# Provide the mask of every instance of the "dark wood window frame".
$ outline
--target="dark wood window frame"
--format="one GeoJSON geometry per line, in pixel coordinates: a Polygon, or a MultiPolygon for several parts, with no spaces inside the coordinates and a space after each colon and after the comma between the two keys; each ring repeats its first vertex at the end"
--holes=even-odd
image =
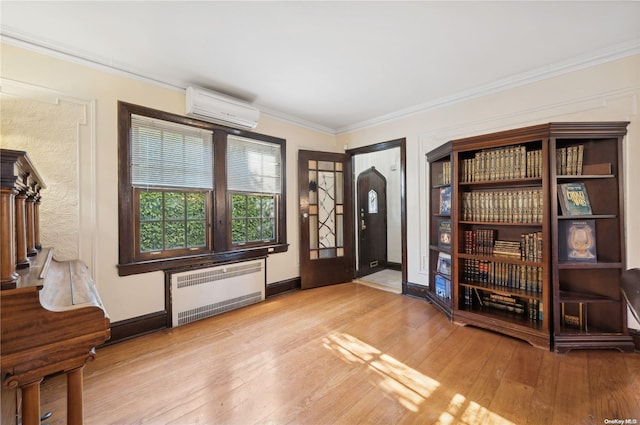
{"type": "Polygon", "coordinates": [[[286,233],[286,141],[280,138],[226,127],[174,114],[120,101],[118,105],[118,180],[119,200],[118,204],[119,220],[119,257],[118,272],[120,276],[184,267],[205,266],[223,262],[256,258],[279,252],[286,252],[288,248],[286,233]],[[210,250],[167,258],[149,259],[137,254],[136,227],[136,213],[135,190],[131,183],[130,162],[131,164],[130,142],[131,118],[132,114],[176,123],[211,131],[213,135],[214,155],[214,188],[212,192],[211,207],[212,212],[211,219],[212,224],[209,238],[212,242],[210,250]],[[276,240],[268,243],[255,243],[248,246],[231,245],[231,215],[226,185],[226,148],[227,138],[229,134],[276,144],[281,147],[281,193],[277,196],[276,215],[276,240]]]}

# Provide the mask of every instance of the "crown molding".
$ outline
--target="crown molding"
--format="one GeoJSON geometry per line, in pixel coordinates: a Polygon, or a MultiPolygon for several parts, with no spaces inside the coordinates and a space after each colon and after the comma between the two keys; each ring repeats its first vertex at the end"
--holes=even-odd
{"type": "Polygon", "coordinates": [[[5,26],[0,27],[0,42],[51,57],[85,66],[115,75],[118,75],[164,88],[179,91],[186,90],[187,83],[164,81],[140,73],[128,68],[114,64],[112,60],[95,56],[90,53],[63,47],[45,41],[37,40],[26,35],[9,29],[5,26]]]}
{"type": "MultiPolygon", "coordinates": [[[[604,49],[533,70],[464,91],[370,119],[335,129],[266,107],[255,105],[265,115],[280,121],[334,136],[352,132],[407,118],[416,114],[496,93],[611,61],[634,55],[640,54],[640,39],[623,43],[604,49]]],[[[76,51],[32,38],[4,26],[0,28],[0,42],[19,47],[52,57],[68,61],[175,91],[184,91],[191,83],[183,81],[163,81],[121,66],[117,66],[107,59],[93,56],[89,53],[76,51]]]]}
{"type": "Polygon", "coordinates": [[[268,116],[279,121],[305,128],[318,132],[324,133],[333,136],[337,134],[335,129],[319,124],[291,115],[266,107],[263,107],[258,104],[254,104],[261,112],[261,114],[268,116]]]}
{"type": "MultiPolygon", "coordinates": [[[[18,32],[2,27],[0,31],[0,42],[55,58],[85,66],[101,71],[133,79],[145,83],[171,90],[183,92],[191,83],[184,81],[165,81],[122,67],[116,66],[107,59],[92,56],[88,53],[76,51],[32,38],[18,32]]],[[[258,105],[254,105],[265,115],[277,120],[312,130],[335,136],[337,131],[332,128],[272,109],[258,105]]]]}
{"type": "Polygon", "coordinates": [[[338,135],[355,131],[402,119],[420,113],[488,95],[558,76],[630,56],[640,54],[640,39],[624,43],[586,55],[581,56],[523,73],[441,98],[358,123],[336,129],[336,134],[338,135]]]}

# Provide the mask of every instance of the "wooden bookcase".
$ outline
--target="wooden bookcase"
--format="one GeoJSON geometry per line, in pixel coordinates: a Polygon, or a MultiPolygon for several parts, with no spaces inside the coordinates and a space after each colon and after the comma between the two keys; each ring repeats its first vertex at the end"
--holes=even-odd
{"type": "Polygon", "coordinates": [[[452,226],[454,230],[453,261],[456,266],[453,273],[454,299],[453,320],[457,323],[477,326],[525,340],[535,346],[549,349],[551,345],[551,309],[549,237],[550,233],[548,164],[549,158],[548,126],[542,125],[451,141],[454,165],[452,226]]]}
{"type": "Polygon", "coordinates": [[[454,140],[427,154],[430,176],[430,196],[429,259],[431,266],[428,297],[456,323],[480,327],[522,339],[535,346],[562,352],[585,348],[612,348],[632,352],[635,346],[627,328],[626,306],[619,290],[620,275],[626,268],[625,247],[622,143],[628,122],[585,122],[581,123],[551,123],[454,140]],[[440,222],[448,216],[440,210],[440,191],[451,186],[451,228],[452,244],[450,250],[439,244],[440,222]],[[451,300],[441,298],[436,281],[440,255],[451,252],[451,300]],[[451,184],[441,178],[445,164],[450,162],[451,184]],[[588,197],[589,203],[581,204],[582,195],[588,197]],[[567,199],[575,201],[575,205],[567,203],[567,199]]]}
{"type": "Polygon", "coordinates": [[[552,252],[552,281],[554,305],[554,344],[556,352],[564,352],[577,348],[614,348],[624,351],[634,351],[634,345],[627,328],[626,306],[619,290],[619,282],[622,271],[626,269],[624,234],[624,212],[622,140],[626,132],[627,122],[595,122],[591,123],[550,123],[550,134],[551,226],[552,243],[557,249],[552,252]],[[580,215],[563,215],[562,200],[557,197],[563,185],[568,185],[571,191],[581,193],[583,187],[587,195],[591,212],[577,211],[580,215]]]}
{"type": "Polygon", "coordinates": [[[454,268],[452,255],[453,239],[453,233],[451,210],[452,202],[452,158],[451,141],[427,153],[429,180],[429,268],[429,286],[426,294],[428,299],[450,319],[452,318],[453,306],[453,288],[451,278],[451,274],[454,268]],[[448,266],[449,274],[445,270],[447,255],[449,258],[448,266]],[[442,203],[447,202],[448,197],[448,207],[442,203]]]}

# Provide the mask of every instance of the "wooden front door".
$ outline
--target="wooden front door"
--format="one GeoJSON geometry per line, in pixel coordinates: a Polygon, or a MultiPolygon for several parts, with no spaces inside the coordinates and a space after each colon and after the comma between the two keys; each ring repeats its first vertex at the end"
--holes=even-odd
{"type": "Polygon", "coordinates": [[[352,171],[350,155],[333,153],[300,150],[298,156],[300,215],[300,272],[302,289],[306,289],[351,281],[354,277],[352,191],[352,171]]]}
{"type": "Polygon", "coordinates": [[[374,166],[360,173],[357,179],[358,219],[358,228],[359,276],[364,276],[385,269],[387,261],[387,224],[386,191],[386,179],[374,166]]]}

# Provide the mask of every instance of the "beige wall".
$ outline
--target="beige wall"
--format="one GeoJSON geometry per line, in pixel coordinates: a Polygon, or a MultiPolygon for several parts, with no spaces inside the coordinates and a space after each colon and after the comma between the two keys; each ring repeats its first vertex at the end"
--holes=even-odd
{"type": "MultiPolygon", "coordinates": [[[[338,144],[353,148],[403,137],[407,137],[407,168],[408,278],[410,282],[426,285],[428,281],[427,210],[427,180],[425,154],[448,140],[554,121],[629,121],[628,134],[624,140],[626,212],[627,267],[640,267],[640,221],[637,217],[640,210],[640,198],[636,182],[640,181],[640,168],[636,164],[640,163],[640,121],[638,116],[640,92],[640,54],[495,93],[415,114],[409,117],[384,124],[351,132],[338,136],[338,144]]],[[[630,317],[629,325],[640,329],[640,324],[635,323],[630,317]]]]}
{"type": "MultiPolygon", "coordinates": [[[[69,102],[80,107],[88,120],[77,133],[77,155],[82,158],[79,176],[80,186],[80,229],[79,257],[89,265],[106,308],[114,322],[155,312],[164,309],[164,288],[163,273],[157,272],[121,277],[117,273],[118,254],[117,121],[117,100],[123,101],[184,115],[184,95],[182,91],[165,88],[82,65],[53,58],[12,46],[2,44],[2,61],[1,65],[2,91],[27,99],[54,103],[58,101],[69,102]]],[[[281,137],[287,140],[287,230],[289,251],[270,256],[267,266],[267,282],[272,283],[299,276],[298,241],[297,150],[302,149],[339,151],[333,136],[263,117],[255,132],[281,137]]],[[[47,114],[41,121],[56,120],[56,115],[47,114]]],[[[41,225],[45,228],[53,224],[44,220],[41,225]]],[[[8,117],[3,114],[3,131],[8,117]]],[[[3,145],[9,142],[3,136],[3,145]]]]}
{"type": "MultiPolygon", "coordinates": [[[[343,145],[353,148],[405,137],[407,141],[408,278],[411,283],[427,284],[426,199],[425,153],[449,139],[552,121],[609,120],[631,120],[625,143],[625,174],[627,201],[627,250],[629,267],[640,267],[640,220],[636,219],[640,201],[630,182],[640,181],[640,167],[632,167],[640,158],[638,108],[640,89],[640,54],[469,100],[436,108],[399,120],[343,134],[336,137],[264,117],[255,131],[287,139],[287,207],[289,252],[270,256],[268,263],[268,282],[275,282],[299,276],[298,245],[297,150],[302,149],[341,151],[343,145]]],[[[84,107],[86,122],[78,128],[80,168],[80,257],[91,265],[100,292],[113,322],[158,311],[164,307],[163,275],[159,272],[123,277],[117,275],[116,265],[118,259],[116,102],[121,100],[178,114],[183,114],[184,96],[182,91],[162,87],[83,65],[53,58],[12,46],[2,45],[1,87],[23,86],[32,89],[41,89],[84,107]]]]}
{"type": "Polygon", "coordinates": [[[80,213],[79,209],[80,185],[78,171],[78,127],[84,120],[84,109],[82,105],[68,102],[51,102],[44,98],[37,100],[14,96],[3,95],[0,99],[0,106],[2,113],[2,128],[0,146],[27,152],[32,162],[37,165],[37,170],[47,186],[41,193],[46,201],[39,208],[40,220],[49,224],[42,228],[40,234],[40,242],[46,247],[56,245],[55,258],[62,261],[78,258],[80,254],[80,213]]]}

